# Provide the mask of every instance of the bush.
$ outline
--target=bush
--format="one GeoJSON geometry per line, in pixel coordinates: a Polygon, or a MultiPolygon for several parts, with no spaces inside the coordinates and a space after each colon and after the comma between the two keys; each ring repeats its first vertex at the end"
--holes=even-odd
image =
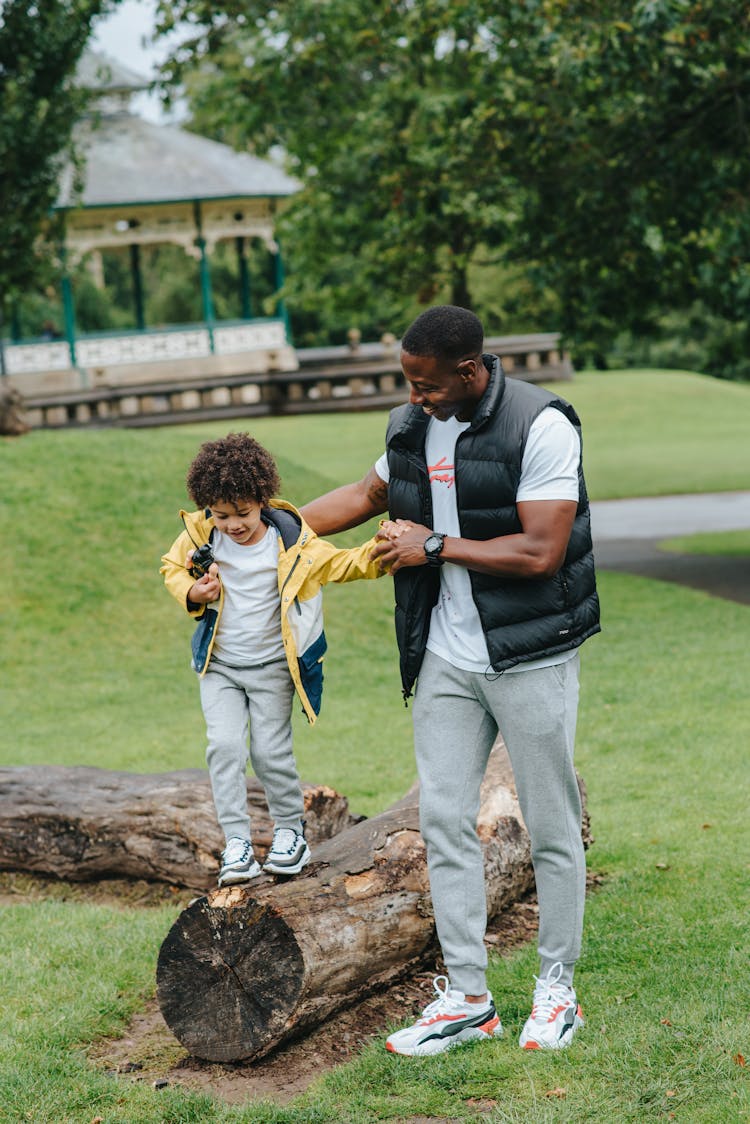
{"type": "Polygon", "coordinates": [[[667,312],[659,319],[652,333],[636,335],[632,332],[623,332],[617,338],[607,356],[609,366],[617,368],[633,367],[666,368],[701,371],[718,378],[740,381],[750,380],[750,324],[745,320],[731,321],[709,312],[702,303],[697,302],[687,310],[667,312]]]}

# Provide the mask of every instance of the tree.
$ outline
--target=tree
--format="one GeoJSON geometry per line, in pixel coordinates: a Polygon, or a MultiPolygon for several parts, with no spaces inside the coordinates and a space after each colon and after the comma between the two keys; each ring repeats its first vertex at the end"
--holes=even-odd
{"type": "Polygon", "coordinates": [[[71,157],[71,132],[84,103],[84,94],[73,85],[75,69],[90,34],[93,18],[117,0],[6,0],[0,8],[0,208],[3,235],[0,239],[0,329],[3,310],[12,298],[30,286],[44,264],[39,239],[50,241],[55,231],[49,215],[58,193],[58,181],[64,165],[71,157]]]}
{"type": "Polygon", "coordinates": [[[747,186],[750,175],[750,8],[744,0],[716,0],[710,5],[688,0],[642,0],[638,3],[560,4],[557,20],[548,21],[545,49],[538,54],[534,70],[535,96],[519,100],[508,126],[517,140],[513,155],[524,154],[522,167],[514,160],[511,172],[524,180],[522,237],[514,251],[521,256],[532,253],[540,262],[544,280],[561,296],[561,327],[571,337],[602,352],[621,328],[647,333],[666,309],[689,309],[696,299],[748,338],[750,214],[747,186]]]}
{"type": "Polygon", "coordinates": [[[396,0],[300,0],[288,5],[240,0],[160,0],[161,29],[185,19],[195,31],[164,71],[166,81],[185,80],[196,128],[241,147],[267,152],[281,145],[305,186],[281,223],[295,246],[295,298],[350,310],[372,309],[372,293],[387,311],[446,297],[460,304],[471,304],[470,276],[478,256],[490,252],[502,263],[520,264],[538,291],[556,294],[558,323],[570,340],[600,353],[623,327],[645,332],[664,308],[687,307],[697,298],[735,321],[750,288],[748,202],[750,91],[749,9],[746,0],[529,0],[499,5],[488,0],[396,0]]]}
{"type": "Polygon", "coordinates": [[[278,224],[287,252],[294,255],[293,304],[337,307],[345,317],[380,316],[385,321],[409,304],[431,302],[439,293],[460,304],[471,303],[467,272],[479,246],[503,244],[512,215],[513,187],[504,174],[501,153],[509,140],[503,126],[503,104],[487,83],[492,46],[482,39],[481,20],[492,7],[489,3],[452,4],[439,0],[402,0],[374,5],[358,0],[300,0],[292,5],[224,0],[208,5],[199,0],[164,0],[160,7],[163,32],[188,19],[198,32],[183,44],[163,72],[167,82],[186,82],[195,128],[229,144],[266,154],[281,146],[304,187],[278,224]]]}

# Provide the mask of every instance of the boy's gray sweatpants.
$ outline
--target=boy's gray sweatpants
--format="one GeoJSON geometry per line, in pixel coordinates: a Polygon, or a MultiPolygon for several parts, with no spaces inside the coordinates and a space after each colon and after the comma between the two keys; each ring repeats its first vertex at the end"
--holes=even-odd
{"type": "Polygon", "coordinates": [[[471,996],[486,992],[486,953],[483,941],[486,924],[486,905],[482,853],[476,829],[482,779],[497,731],[501,732],[510,756],[522,814],[530,834],[539,906],[539,949],[542,976],[558,961],[564,965],[563,981],[571,984],[574,965],[580,954],[585,894],[585,858],[581,835],[581,803],[573,762],[578,695],[579,654],[563,663],[542,669],[491,675],[460,670],[428,651],[420,670],[413,711],[416,758],[420,782],[420,825],[427,848],[429,876],[438,936],[452,986],[471,996]]]}
{"type": "Polygon", "coordinates": [[[207,729],[207,745],[206,756],[218,820],[227,841],[232,835],[251,840],[251,826],[247,803],[246,770],[249,755],[253,771],[263,786],[274,826],[301,830],[304,802],[293,753],[291,719],[294,688],[286,658],[259,666],[236,668],[212,660],[204,677],[199,680],[201,701],[207,729]]]}

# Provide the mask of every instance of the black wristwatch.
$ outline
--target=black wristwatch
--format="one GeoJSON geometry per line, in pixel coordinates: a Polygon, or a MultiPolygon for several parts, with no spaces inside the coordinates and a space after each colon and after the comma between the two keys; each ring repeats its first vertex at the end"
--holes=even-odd
{"type": "Polygon", "coordinates": [[[432,532],[424,542],[423,547],[429,565],[438,566],[442,565],[444,561],[440,557],[443,548],[446,535],[438,532],[432,532]]]}

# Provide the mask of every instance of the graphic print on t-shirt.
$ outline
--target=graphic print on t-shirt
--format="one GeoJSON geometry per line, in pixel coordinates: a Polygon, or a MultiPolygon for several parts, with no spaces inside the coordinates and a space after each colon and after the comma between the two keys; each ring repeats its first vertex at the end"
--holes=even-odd
{"type": "Polygon", "coordinates": [[[428,465],[429,478],[431,483],[445,483],[449,488],[453,487],[455,480],[454,467],[454,463],[448,463],[448,458],[443,456],[433,465],[428,465]]]}

